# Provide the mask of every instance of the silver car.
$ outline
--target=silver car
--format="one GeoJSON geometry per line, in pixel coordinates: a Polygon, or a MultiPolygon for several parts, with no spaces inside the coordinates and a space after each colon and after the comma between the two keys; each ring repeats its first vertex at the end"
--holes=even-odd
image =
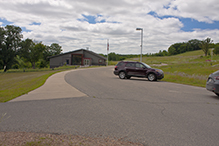
{"type": "Polygon", "coordinates": [[[209,75],[206,85],[206,89],[213,92],[218,96],[219,96],[219,70],[209,75]]]}

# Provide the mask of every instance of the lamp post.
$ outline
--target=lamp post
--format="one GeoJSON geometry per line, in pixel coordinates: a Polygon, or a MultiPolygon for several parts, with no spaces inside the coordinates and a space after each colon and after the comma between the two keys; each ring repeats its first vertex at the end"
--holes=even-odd
{"type": "Polygon", "coordinates": [[[141,49],[140,62],[142,62],[142,55],[143,41],[143,28],[136,28],[136,30],[141,30],[141,49]]]}

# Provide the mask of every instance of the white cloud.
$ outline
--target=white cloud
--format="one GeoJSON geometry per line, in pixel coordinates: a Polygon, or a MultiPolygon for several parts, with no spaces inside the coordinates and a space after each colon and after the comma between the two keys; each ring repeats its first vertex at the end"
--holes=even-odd
{"type": "Polygon", "coordinates": [[[214,21],[219,21],[219,17],[218,13],[219,9],[219,5],[218,1],[214,0],[175,0],[176,1],[171,1],[168,6],[169,6],[169,9],[165,9],[155,10],[157,11],[159,15],[163,16],[164,15],[171,15],[180,17],[189,18],[195,19],[201,22],[204,22],[211,23],[214,21]]]}
{"type": "Polygon", "coordinates": [[[219,8],[217,0],[207,0],[209,1],[197,0],[161,0],[118,0],[66,0],[21,0],[17,1],[11,0],[0,0],[0,18],[11,22],[15,25],[31,30],[30,32],[23,32],[24,38],[30,38],[39,41],[43,41],[44,44],[49,45],[52,43],[59,43],[63,48],[64,52],[70,51],[76,49],[89,47],[94,52],[106,54],[106,42],[108,38],[110,41],[110,51],[123,54],[140,54],[140,31],[136,31],[136,27],[142,27],[144,30],[144,38],[143,53],[154,53],[160,50],[167,50],[170,45],[176,42],[180,42],[187,41],[191,39],[204,39],[207,37],[211,37],[215,42],[219,42],[219,29],[213,30],[195,30],[192,32],[182,32],[183,23],[176,17],[190,18],[200,21],[211,23],[215,21],[219,21],[219,8]],[[105,20],[105,23],[90,24],[86,21],[78,21],[84,19],[83,15],[96,17],[95,21],[98,22],[105,20]],[[160,16],[170,15],[175,16],[174,18],[168,18],[160,19],[147,14],[152,11],[156,12],[160,16]],[[34,23],[38,23],[41,25],[34,25],[34,23]]]}

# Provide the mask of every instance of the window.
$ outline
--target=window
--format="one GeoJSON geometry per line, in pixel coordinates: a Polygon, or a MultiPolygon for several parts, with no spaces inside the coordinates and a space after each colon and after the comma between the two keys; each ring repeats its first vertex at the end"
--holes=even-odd
{"type": "Polygon", "coordinates": [[[69,65],[69,61],[70,60],[66,59],[66,64],[69,65]]]}
{"type": "Polygon", "coordinates": [[[72,57],[72,65],[82,65],[82,55],[80,54],[73,54],[72,57]]]}
{"type": "Polygon", "coordinates": [[[135,63],[128,63],[127,62],[126,67],[135,67],[135,63]]]}
{"type": "Polygon", "coordinates": [[[120,62],[115,66],[123,66],[124,64],[124,62],[120,62]]]}
{"type": "Polygon", "coordinates": [[[140,63],[136,63],[136,67],[139,68],[143,68],[145,66],[140,63]]]}

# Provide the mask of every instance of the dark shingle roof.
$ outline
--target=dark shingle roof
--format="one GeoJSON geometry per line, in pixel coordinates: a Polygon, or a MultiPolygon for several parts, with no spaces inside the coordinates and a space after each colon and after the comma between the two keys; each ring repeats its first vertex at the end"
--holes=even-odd
{"type": "Polygon", "coordinates": [[[89,50],[81,49],[77,49],[79,50],[76,50],[64,53],[61,54],[48,57],[49,58],[53,58],[64,55],[69,54],[70,54],[80,51],[84,51],[94,55],[102,59],[107,60],[106,58],[100,55],[89,50]]]}

